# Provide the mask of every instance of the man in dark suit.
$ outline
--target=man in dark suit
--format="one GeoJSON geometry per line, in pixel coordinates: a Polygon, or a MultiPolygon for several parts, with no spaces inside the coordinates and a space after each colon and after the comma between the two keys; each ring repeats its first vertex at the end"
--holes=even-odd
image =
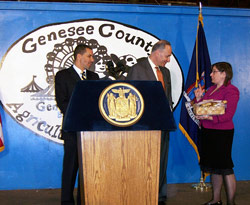
{"type": "MultiPolygon", "coordinates": [[[[77,82],[81,80],[98,80],[99,76],[95,73],[89,70],[90,67],[94,61],[92,48],[88,46],[83,44],[78,44],[74,51],[74,65],[67,69],[64,69],[58,72],[55,77],[55,93],[57,105],[64,116],[66,112],[72,93],[77,82]]],[[[77,174],[79,165],[78,164],[77,139],[77,134],[74,132],[65,132],[62,130],[61,134],[64,141],[64,150],[63,167],[62,176],[61,199],[61,204],[75,204],[73,194],[77,174]]],[[[77,204],[81,204],[80,195],[80,184],[78,179],[77,204]]],[[[84,113],[84,108],[80,111],[84,113]]]]}
{"type": "MultiPolygon", "coordinates": [[[[171,45],[168,41],[164,40],[160,40],[152,47],[152,51],[149,57],[146,57],[138,59],[136,64],[129,71],[126,80],[143,80],[156,81],[158,80],[162,82],[163,88],[170,105],[170,109],[173,110],[173,106],[171,91],[171,83],[170,72],[165,66],[167,62],[170,62],[170,58],[172,51],[171,45]]],[[[168,155],[169,137],[169,133],[165,131],[162,131],[161,138],[160,168],[159,189],[159,204],[164,204],[167,198],[167,188],[166,175],[168,155]]]]}

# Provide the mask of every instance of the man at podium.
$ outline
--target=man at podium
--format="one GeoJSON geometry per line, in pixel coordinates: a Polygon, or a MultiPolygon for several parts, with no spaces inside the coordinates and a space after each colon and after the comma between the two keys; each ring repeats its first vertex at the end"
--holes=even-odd
{"type": "MultiPolygon", "coordinates": [[[[70,67],[68,69],[64,69],[58,72],[55,77],[55,93],[57,105],[64,117],[73,91],[75,86],[78,81],[83,80],[98,80],[99,76],[95,73],[89,70],[90,67],[94,61],[92,48],[88,46],[83,44],[78,44],[74,51],[74,64],[70,67]]],[[[77,174],[79,165],[78,164],[77,138],[77,132],[65,132],[62,130],[61,132],[64,143],[64,150],[63,167],[62,176],[61,199],[61,204],[75,204],[73,194],[77,174]]],[[[77,200],[77,204],[81,204],[80,195],[80,183],[78,183],[77,200]]]]}
{"type": "MultiPolygon", "coordinates": [[[[172,103],[170,71],[165,67],[166,63],[170,62],[170,57],[172,53],[171,43],[165,40],[159,40],[152,48],[151,53],[149,57],[144,57],[137,60],[137,64],[134,65],[129,71],[126,80],[140,80],[159,81],[162,83],[162,87],[164,90],[170,106],[170,109],[173,110],[172,103]]],[[[168,155],[169,137],[169,132],[165,131],[162,131],[161,138],[160,168],[159,189],[159,204],[164,204],[167,198],[167,188],[166,175],[168,155]]]]}

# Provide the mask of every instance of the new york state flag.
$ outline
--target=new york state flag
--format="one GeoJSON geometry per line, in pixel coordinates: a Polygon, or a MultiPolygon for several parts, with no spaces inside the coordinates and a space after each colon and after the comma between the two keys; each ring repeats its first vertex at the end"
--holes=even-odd
{"type": "Polygon", "coordinates": [[[0,117],[0,152],[4,150],[4,141],[2,129],[2,125],[1,114],[0,117]]]}

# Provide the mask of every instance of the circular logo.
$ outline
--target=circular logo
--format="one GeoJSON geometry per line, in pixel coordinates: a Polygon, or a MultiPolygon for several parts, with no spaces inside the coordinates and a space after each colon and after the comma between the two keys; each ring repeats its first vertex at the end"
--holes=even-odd
{"type": "Polygon", "coordinates": [[[133,86],[127,83],[114,83],[103,90],[99,98],[99,109],[101,114],[106,121],[111,124],[120,127],[125,127],[130,126],[136,123],[140,119],[143,114],[144,110],[144,101],[142,96],[138,90],[133,86]]]}

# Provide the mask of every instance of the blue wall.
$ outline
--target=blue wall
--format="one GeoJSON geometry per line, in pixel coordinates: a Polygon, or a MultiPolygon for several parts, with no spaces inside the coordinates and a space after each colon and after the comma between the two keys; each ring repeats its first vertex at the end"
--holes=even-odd
{"type": "MultiPolygon", "coordinates": [[[[3,59],[4,55],[12,44],[24,35],[37,28],[46,24],[70,21],[81,19],[101,18],[123,23],[137,27],[154,35],[160,39],[168,39],[171,43],[175,54],[186,78],[195,41],[198,15],[198,7],[136,5],[102,4],[38,3],[16,2],[0,2],[0,58],[3,59]]],[[[234,121],[236,130],[233,147],[233,158],[235,165],[235,172],[237,180],[250,180],[250,165],[248,157],[250,157],[250,143],[248,133],[250,111],[248,104],[250,100],[250,62],[249,58],[250,48],[250,10],[242,9],[203,8],[204,25],[211,62],[227,61],[232,64],[234,71],[233,84],[239,88],[241,95],[234,121]]],[[[8,115],[1,105],[0,110],[2,116],[5,145],[5,150],[0,153],[0,190],[19,189],[59,188],[60,184],[63,150],[62,145],[36,135],[20,125],[8,115]]],[[[168,168],[168,183],[182,183],[199,182],[200,172],[196,154],[184,136],[177,130],[171,134],[168,168]]],[[[180,115],[180,102],[173,114],[178,125],[180,115]]]]}

